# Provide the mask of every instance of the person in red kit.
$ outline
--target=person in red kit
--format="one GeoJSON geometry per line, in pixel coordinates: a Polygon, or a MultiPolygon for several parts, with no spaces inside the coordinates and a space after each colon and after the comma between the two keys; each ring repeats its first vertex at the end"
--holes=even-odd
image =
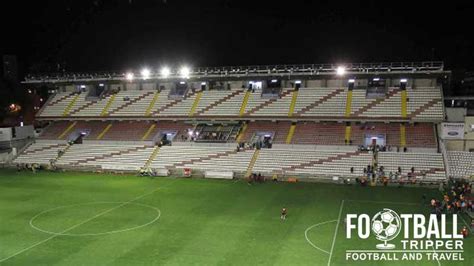
{"type": "Polygon", "coordinates": [[[287,215],[287,209],[286,208],[282,208],[281,213],[281,217],[279,217],[283,220],[285,220],[287,215]]]}
{"type": "Polygon", "coordinates": [[[468,234],[468,230],[466,226],[465,225],[461,231],[461,235],[462,234],[464,238],[467,238],[468,234]]]}

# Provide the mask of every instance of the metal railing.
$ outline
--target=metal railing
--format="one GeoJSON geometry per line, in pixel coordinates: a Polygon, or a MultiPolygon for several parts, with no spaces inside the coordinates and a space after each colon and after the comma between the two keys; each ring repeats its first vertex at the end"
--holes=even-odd
{"type": "MultiPolygon", "coordinates": [[[[288,75],[308,75],[329,74],[336,73],[338,67],[344,67],[346,72],[350,74],[375,73],[384,73],[397,72],[410,73],[428,71],[444,71],[444,63],[441,61],[425,61],[423,62],[392,62],[370,63],[350,63],[328,64],[294,64],[272,65],[236,66],[206,67],[202,67],[190,68],[190,74],[185,78],[226,77],[257,76],[288,75]]],[[[56,83],[58,82],[91,81],[126,80],[126,73],[119,71],[99,72],[91,72],[87,73],[79,72],[32,74],[26,75],[24,83],[56,83]]],[[[161,76],[159,70],[152,70],[147,80],[155,80],[178,79],[183,78],[179,72],[179,68],[172,68],[168,77],[161,76]]],[[[141,78],[139,71],[133,71],[137,80],[141,78]]]]}

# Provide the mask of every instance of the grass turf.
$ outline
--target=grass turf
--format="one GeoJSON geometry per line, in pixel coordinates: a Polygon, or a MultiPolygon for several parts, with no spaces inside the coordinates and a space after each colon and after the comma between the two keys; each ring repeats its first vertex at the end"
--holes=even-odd
{"type": "MultiPolygon", "coordinates": [[[[391,208],[398,212],[426,213],[429,209],[421,203],[421,195],[438,196],[438,190],[423,188],[369,187],[305,183],[272,183],[249,185],[242,181],[159,178],[138,178],[134,176],[84,173],[18,172],[0,169],[0,264],[11,265],[169,265],[256,265],[328,265],[329,255],[310,245],[305,238],[306,229],[316,224],[337,219],[342,201],[344,199],[341,218],[331,257],[331,265],[348,265],[345,259],[345,249],[374,249],[375,239],[364,241],[354,239],[346,240],[342,220],[346,213],[375,213],[383,208],[391,208]],[[286,221],[281,221],[279,217],[280,211],[285,206],[290,212],[286,221]],[[39,231],[31,226],[30,221],[35,215],[32,224],[41,230],[74,235],[54,235],[39,231]],[[151,222],[161,215],[157,221],[135,230],[127,230],[151,222]]],[[[330,252],[333,243],[336,222],[329,222],[307,230],[307,237],[315,246],[330,252]]],[[[441,265],[474,265],[474,242],[472,237],[464,241],[464,262],[441,261],[441,265]]],[[[438,265],[437,261],[419,261],[351,262],[350,265],[438,265]]]]}

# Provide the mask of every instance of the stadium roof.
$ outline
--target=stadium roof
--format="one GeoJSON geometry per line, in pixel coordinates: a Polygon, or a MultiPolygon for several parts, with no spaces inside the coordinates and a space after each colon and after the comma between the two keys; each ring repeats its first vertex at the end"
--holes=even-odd
{"type": "MultiPolygon", "coordinates": [[[[353,76],[383,74],[399,75],[404,74],[437,74],[450,72],[444,70],[444,63],[440,61],[426,61],[422,62],[393,62],[371,63],[349,63],[327,64],[307,64],[273,65],[237,66],[209,67],[201,67],[189,68],[189,73],[185,78],[194,79],[216,79],[235,78],[239,79],[257,77],[310,77],[314,78],[332,76],[336,75],[341,66],[345,69],[344,76],[353,76]]],[[[146,72],[146,77],[142,77],[143,70],[136,70],[125,72],[116,71],[83,73],[54,73],[34,75],[28,75],[23,82],[27,84],[44,83],[87,82],[112,81],[124,81],[132,77],[138,80],[142,79],[151,80],[165,80],[184,79],[178,68],[169,68],[169,72],[166,76],[162,76],[160,69],[151,69],[146,72]]]]}

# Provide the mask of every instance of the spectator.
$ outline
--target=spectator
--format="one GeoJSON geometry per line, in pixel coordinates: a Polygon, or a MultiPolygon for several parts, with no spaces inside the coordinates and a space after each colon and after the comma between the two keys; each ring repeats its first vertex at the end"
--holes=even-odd
{"type": "Polygon", "coordinates": [[[461,235],[462,234],[464,238],[467,238],[468,234],[468,231],[466,226],[465,225],[461,231],[461,235]]]}

